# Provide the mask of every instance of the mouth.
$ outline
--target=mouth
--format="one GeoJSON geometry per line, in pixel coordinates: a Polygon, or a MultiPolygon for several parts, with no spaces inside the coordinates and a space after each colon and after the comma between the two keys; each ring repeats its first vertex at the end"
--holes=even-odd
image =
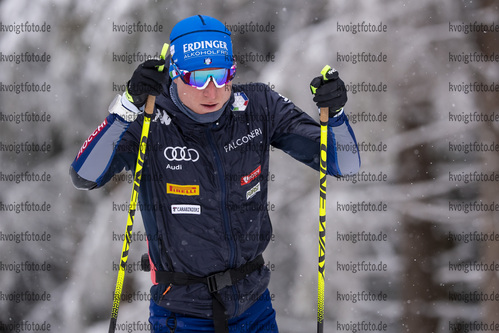
{"type": "Polygon", "coordinates": [[[216,110],[218,106],[218,103],[207,103],[205,104],[201,104],[202,107],[209,110],[216,110]]]}

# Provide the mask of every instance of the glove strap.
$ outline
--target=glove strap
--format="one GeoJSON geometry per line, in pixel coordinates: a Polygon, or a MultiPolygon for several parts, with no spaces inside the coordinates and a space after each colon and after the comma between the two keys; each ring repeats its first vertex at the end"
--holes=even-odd
{"type": "Polygon", "coordinates": [[[145,103],[147,99],[148,95],[149,94],[132,95],[130,92],[130,81],[128,81],[126,87],[125,95],[127,100],[137,107],[137,108],[141,108],[145,103]]]}
{"type": "Polygon", "coordinates": [[[344,108],[342,106],[340,109],[334,110],[331,108],[329,108],[329,118],[331,118],[340,116],[343,112],[344,108]]]}

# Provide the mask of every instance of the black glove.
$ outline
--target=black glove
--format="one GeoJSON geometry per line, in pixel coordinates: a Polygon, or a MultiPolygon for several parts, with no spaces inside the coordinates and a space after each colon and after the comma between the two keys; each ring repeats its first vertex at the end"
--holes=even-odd
{"type": "Polygon", "coordinates": [[[150,59],[139,65],[128,82],[127,85],[127,89],[126,93],[127,99],[139,108],[145,104],[148,95],[158,96],[162,92],[163,88],[162,86],[166,81],[166,77],[165,72],[158,71],[158,67],[165,64],[165,59],[150,59]]]}
{"type": "Polygon", "coordinates": [[[347,101],[347,91],[344,82],[340,79],[337,71],[333,70],[329,70],[325,75],[325,78],[322,76],[317,77],[312,80],[310,84],[311,92],[315,95],[313,99],[316,104],[319,108],[324,107],[328,107],[330,117],[334,116],[343,108],[347,101]]]}

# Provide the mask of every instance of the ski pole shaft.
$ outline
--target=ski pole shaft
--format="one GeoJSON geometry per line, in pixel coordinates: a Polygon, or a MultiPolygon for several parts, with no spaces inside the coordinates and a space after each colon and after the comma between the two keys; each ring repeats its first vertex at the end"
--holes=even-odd
{"type": "MultiPolygon", "coordinates": [[[[138,154],[134,176],[133,186],[130,201],[126,228],[123,246],[122,249],[118,276],[113,297],[113,303],[109,329],[109,333],[114,333],[116,329],[117,320],[119,308],[123,287],[126,268],[131,241],[133,225],[138,199],[140,184],[146,151],[151,120],[154,112],[155,100],[155,96],[149,95],[146,102],[138,154]]],[[[168,44],[164,43],[161,53],[160,59],[165,59],[168,48],[168,44]]],[[[162,66],[159,66],[158,71],[162,72],[164,68],[163,64],[162,66]]]]}
{"type": "Polygon", "coordinates": [[[113,300],[113,304],[109,329],[109,333],[114,333],[116,328],[118,314],[128,257],[132,236],[132,231],[138,197],[139,190],[144,162],[144,158],[146,153],[147,143],[150,125],[154,109],[155,100],[155,96],[148,96],[145,109],[144,120],[142,127],[141,137],[139,145],[139,151],[134,176],[133,187],[129,206],[127,222],[123,246],[122,249],[119,270],[113,300]]]}
{"type": "Polygon", "coordinates": [[[319,242],[318,265],[318,286],[317,331],[319,333],[323,333],[324,313],[324,296],[325,274],[325,253],[326,249],[325,245],[326,239],[325,240],[326,232],[326,196],[327,152],[327,138],[328,108],[321,108],[320,113],[321,136],[320,143],[320,191],[319,214],[319,242]]]}
{"type": "MultiPolygon", "coordinates": [[[[325,107],[320,107],[320,166],[319,170],[320,174],[320,186],[319,219],[319,236],[318,259],[318,295],[317,318],[317,333],[323,333],[324,329],[324,316],[325,300],[324,296],[325,286],[325,265],[326,243],[326,197],[327,163],[327,140],[328,132],[329,108],[325,107]]],[[[326,76],[327,72],[334,71],[329,65],[326,65],[321,72],[324,81],[329,80],[326,76]]]]}

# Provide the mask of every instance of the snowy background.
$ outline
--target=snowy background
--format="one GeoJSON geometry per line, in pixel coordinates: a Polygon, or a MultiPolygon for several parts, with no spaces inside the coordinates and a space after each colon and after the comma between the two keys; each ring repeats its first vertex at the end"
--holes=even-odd
{"type": "MultiPolygon", "coordinates": [[[[73,189],[67,170],[82,143],[106,116],[107,106],[140,62],[119,60],[116,55],[159,52],[175,22],[198,13],[215,16],[232,28],[235,51],[241,60],[235,82],[261,81],[269,84],[317,119],[318,115],[309,91],[309,83],[327,63],[337,68],[350,90],[347,112],[362,148],[362,176],[345,180],[328,179],[326,332],[445,332],[490,331],[499,314],[498,267],[484,268],[499,262],[499,241],[483,238],[497,232],[498,212],[485,209],[499,203],[498,178],[484,178],[498,174],[499,119],[483,119],[499,115],[499,92],[466,92],[466,84],[499,84],[499,58],[484,62],[484,56],[499,55],[499,8],[495,1],[413,1],[375,0],[363,2],[323,0],[211,1],[61,1],[0,0],[0,331],[104,332],[108,326],[127,211],[119,208],[129,201],[131,186],[126,175],[91,193],[73,189]],[[112,27],[139,22],[163,27],[162,32],[126,33],[112,27]],[[383,271],[359,272],[345,271],[340,268],[359,262],[387,265],[383,271]],[[8,91],[18,83],[52,86],[49,92],[22,92],[8,91]],[[47,32],[17,32],[8,30],[25,23],[52,28],[47,32]],[[362,232],[381,235],[383,239],[354,242],[345,237],[362,232]],[[23,143],[50,146],[46,151],[9,151],[23,143]],[[360,23],[384,27],[381,32],[351,31],[360,23]],[[353,91],[360,84],[386,85],[384,91],[353,91]],[[352,211],[356,203],[386,207],[381,211],[352,211]],[[50,56],[50,61],[36,62],[20,58],[24,53],[50,56]],[[354,61],[353,56],[361,53],[381,56],[381,61],[354,61]],[[39,206],[41,211],[11,211],[25,202],[39,206]],[[45,121],[15,120],[26,113],[45,117],[45,121]],[[380,294],[382,299],[352,300],[358,294],[380,294]],[[494,31],[466,31],[469,27],[494,26],[494,31]],[[257,26],[271,27],[271,31],[240,31],[257,26]]],[[[264,255],[273,271],[271,287],[281,332],[315,332],[316,318],[318,203],[318,175],[279,151],[271,152],[273,179],[270,185],[270,204],[275,236],[264,255]]],[[[143,331],[148,315],[149,275],[139,270],[136,264],[146,249],[140,215],[133,228],[138,239],[132,245],[117,331],[143,331]]]]}

